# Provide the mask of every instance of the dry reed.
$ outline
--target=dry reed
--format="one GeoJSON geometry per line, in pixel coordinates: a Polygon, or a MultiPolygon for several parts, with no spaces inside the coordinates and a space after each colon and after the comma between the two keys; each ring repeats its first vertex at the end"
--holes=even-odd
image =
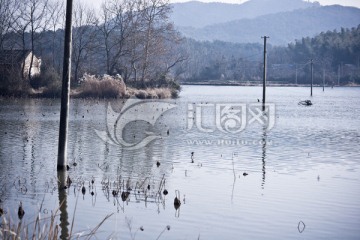
{"type": "MultiPolygon", "coordinates": [[[[61,227],[57,223],[57,219],[60,214],[60,208],[62,204],[53,212],[51,210],[51,216],[43,218],[41,216],[42,203],[39,210],[39,211],[34,221],[33,221],[28,224],[23,225],[24,223],[22,220],[17,223],[13,223],[4,216],[3,218],[3,222],[0,227],[0,239],[7,240],[15,240],[22,239],[27,240],[34,239],[43,240],[48,239],[55,240],[59,239],[61,232],[61,227]],[[30,232],[32,224],[34,226],[30,232]],[[31,234],[28,233],[31,232],[31,234]]],[[[94,237],[97,231],[104,222],[114,214],[108,214],[99,224],[92,229],[89,233],[82,235],[85,239],[89,239],[92,237],[94,237]]],[[[77,234],[72,232],[75,220],[75,218],[73,217],[71,225],[71,230],[69,234],[70,235],[65,238],[70,239],[74,238],[77,234]]],[[[75,217],[76,206],[73,215],[75,217]]]]}

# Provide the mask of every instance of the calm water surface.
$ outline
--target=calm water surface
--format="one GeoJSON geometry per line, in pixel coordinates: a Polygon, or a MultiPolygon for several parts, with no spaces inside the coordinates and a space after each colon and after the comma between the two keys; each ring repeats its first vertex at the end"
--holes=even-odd
{"type": "MultiPolygon", "coordinates": [[[[22,201],[26,213],[22,221],[30,224],[35,218],[42,202],[41,216],[45,218],[59,206],[59,201],[65,200],[61,220],[71,222],[75,213],[74,232],[80,235],[92,229],[108,214],[114,213],[98,230],[96,236],[100,239],[157,239],[166,226],[170,226],[170,230],[165,230],[159,239],[360,239],[360,156],[359,152],[360,134],[360,88],[314,89],[314,96],[309,98],[309,88],[267,88],[267,99],[275,108],[275,115],[266,115],[274,121],[274,127],[268,129],[257,121],[246,120],[244,129],[236,134],[216,129],[216,106],[240,104],[247,108],[256,104],[262,93],[262,89],[258,87],[240,87],[184,86],[179,99],[166,102],[176,106],[171,109],[148,108],[146,113],[132,111],[139,119],[156,111],[162,112],[154,125],[139,120],[128,124],[122,135],[127,142],[139,142],[151,133],[162,136],[136,151],[112,144],[110,137],[104,142],[94,131],[105,131],[107,124],[113,117],[106,112],[110,105],[118,116],[124,101],[88,100],[71,100],[69,127],[68,161],[71,168],[67,173],[74,183],[59,195],[56,167],[60,101],[46,99],[0,99],[0,206],[6,210],[6,217],[16,222],[18,202],[22,201]],[[128,200],[123,202],[120,196],[114,197],[111,191],[127,183],[132,189],[128,200]],[[175,190],[179,190],[182,204],[177,211],[174,207],[175,190]],[[169,194],[165,196],[157,194],[162,179],[169,194]],[[299,106],[297,102],[310,98],[315,105],[309,107],[299,106]],[[200,118],[202,127],[208,131],[200,129],[196,122],[200,118]],[[84,184],[87,192],[83,195],[80,190],[84,184]],[[193,163],[190,152],[194,152],[193,163]]],[[[71,228],[63,224],[63,235],[71,228]]]]}

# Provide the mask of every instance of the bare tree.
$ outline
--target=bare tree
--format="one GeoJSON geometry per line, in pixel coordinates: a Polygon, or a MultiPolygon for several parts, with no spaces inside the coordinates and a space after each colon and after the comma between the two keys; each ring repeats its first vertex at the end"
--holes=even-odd
{"type": "Polygon", "coordinates": [[[93,9],[89,9],[83,4],[79,2],[75,7],[74,12],[74,19],[73,24],[74,28],[73,33],[73,58],[72,60],[74,64],[74,77],[75,81],[77,81],[81,72],[84,68],[85,60],[92,54],[94,49],[97,47],[95,39],[96,37],[96,29],[95,27],[96,17],[93,9]]]}
{"type": "Polygon", "coordinates": [[[180,49],[180,45],[184,39],[180,35],[180,33],[176,31],[172,23],[167,23],[162,29],[158,30],[160,33],[157,37],[157,41],[155,47],[156,51],[156,55],[153,57],[158,60],[155,65],[157,67],[152,67],[155,74],[160,75],[170,75],[174,67],[189,59],[188,52],[180,49]]]}
{"type": "MultiPolygon", "coordinates": [[[[49,29],[51,29],[52,33],[52,47],[51,45],[52,50],[51,55],[52,67],[58,71],[59,73],[60,71],[61,66],[61,61],[60,60],[62,55],[61,54],[62,52],[59,47],[60,43],[57,44],[55,43],[63,38],[59,36],[57,36],[57,29],[62,28],[63,28],[64,19],[65,17],[65,13],[64,2],[62,1],[60,2],[56,0],[50,0],[48,3],[47,7],[48,15],[50,20],[49,25],[49,29]]],[[[60,35],[63,36],[63,34],[60,35]]]]}
{"type": "Polygon", "coordinates": [[[102,20],[100,24],[98,24],[98,29],[100,30],[104,44],[104,48],[106,61],[106,72],[109,74],[119,73],[123,75],[124,73],[128,72],[128,68],[124,62],[124,60],[130,54],[131,50],[128,44],[131,37],[133,33],[132,28],[132,23],[134,15],[134,7],[135,1],[127,0],[120,1],[116,0],[105,0],[102,6],[102,10],[100,18],[102,20]]]}
{"type": "MultiPolygon", "coordinates": [[[[35,49],[35,44],[38,39],[41,35],[37,33],[43,32],[47,27],[48,22],[49,24],[49,18],[47,18],[47,4],[48,4],[47,0],[28,0],[26,1],[22,1],[17,10],[16,8],[16,20],[14,24],[13,30],[17,32],[21,37],[22,40],[21,43],[23,49],[27,49],[26,40],[26,33],[29,32],[30,34],[30,48],[33,54],[35,49]]],[[[31,77],[31,68],[30,66],[28,74],[29,80],[31,77]]],[[[32,54],[30,62],[31,67],[33,63],[33,59],[34,55],[32,54]]]]}
{"type": "Polygon", "coordinates": [[[142,12],[137,10],[141,8],[138,6],[142,4],[141,3],[140,1],[138,2],[133,2],[133,4],[129,5],[130,7],[129,8],[128,15],[131,27],[130,30],[131,33],[129,39],[128,46],[130,50],[130,55],[127,60],[129,65],[128,71],[127,72],[127,76],[124,78],[127,79],[133,77],[134,81],[136,82],[138,78],[138,74],[137,73],[138,67],[141,57],[141,53],[142,47],[141,42],[142,35],[140,29],[141,29],[142,19],[142,12]]]}
{"type": "Polygon", "coordinates": [[[37,35],[36,32],[42,32],[46,29],[49,22],[49,20],[46,15],[47,13],[47,0],[29,0],[27,7],[29,7],[29,9],[26,16],[26,14],[24,15],[26,21],[26,17],[27,18],[30,23],[31,46],[32,56],[31,54],[30,66],[28,76],[29,79],[31,79],[32,75],[31,71],[33,63],[35,50],[35,46],[36,36],[40,36],[42,35],[37,35]]]}
{"type": "Polygon", "coordinates": [[[141,61],[141,80],[143,83],[147,80],[158,78],[160,76],[165,75],[177,64],[185,60],[187,58],[182,55],[174,55],[171,49],[181,41],[181,39],[178,33],[174,28],[172,23],[169,20],[169,16],[171,12],[171,7],[168,0],[142,0],[140,5],[138,11],[142,13],[142,25],[139,30],[142,34],[142,40],[141,44],[143,45],[141,61]]]}
{"type": "Polygon", "coordinates": [[[114,33],[115,35],[116,27],[114,23],[113,24],[114,15],[112,11],[111,12],[112,2],[111,0],[106,0],[102,3],[100,17],[100,21],[97,22],[97,27],[99,30],[102,36],[104,47],[105,55],[106,67],[106,71],[109,75],[111,71],[110,69],[111,61],[111,53],[115,46],[114,42],[112,40],[114,33]]]}
{"type": "Polygon", "coordinates": [[[139,12],[142,12],[143,22],[143,28],[142,30],[144,34],[143,38],[144,40],[144,45],[141,70],[142,72],[141,80],[144,82],[145,79],[149,77],[147,75],[149,68],[149,58],[158,51],[156,50],[162,50],[159,47],[162,43],[161,35],[166,28],[168,16],[171,10],[169,5],[168,0],[142,0],[139,12]]]}
{"type": "Polygon", "coordinates": [[[178,33],[169,21],[169,16],[171,9],[168,0],[141,0],[137,1],[131,0],[105,0],[102,5],[102,9],[99,21],[97,25],[102,37],[106,62],[106,72],[109,74],[120,73],[126,81],[131,78],[135,80],[140,79],[143,84],[148,80],[154,79],[169,72],[176,65],[184,60],[184,57],[173,53],[171,50],[181,39],[178,33]]]}
{"type": "MultiPolygon", "coordinates": [[[[17,20],[16,9],[18,9],[19,3],[20,5],[19,1],[13,0],[0,0],[0,49],[4,49],[6,41],[9,36],[9,33],[14,22],[17,20]]],[[[8,44],[11,45],[13,44],[8,44]]]]}

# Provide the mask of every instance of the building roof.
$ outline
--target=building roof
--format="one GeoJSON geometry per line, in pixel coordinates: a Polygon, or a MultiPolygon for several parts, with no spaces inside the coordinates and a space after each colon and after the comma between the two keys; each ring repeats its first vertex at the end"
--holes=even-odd
{"type": "Polygon", "coordinates": [[[0,65],[10,65],[22,63],[31,51],[32,50],[0,50],[0,65]]]}

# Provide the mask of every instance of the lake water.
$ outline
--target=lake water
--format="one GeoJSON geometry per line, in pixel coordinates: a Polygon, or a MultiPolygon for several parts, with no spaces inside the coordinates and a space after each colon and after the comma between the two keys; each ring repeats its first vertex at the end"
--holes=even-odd
{"type": "Polygon", "coordinates": [[[7,212],[2,216],[17,222],[17,205],[22,202],[25,212],[22,222],[32,225],[42,202],[41,217],[46,219],[59,205],[59,201],[63,201],[62,214],[56,221],[61,224],[64,236],[69,231],[74,216],[73,236],[83,235],[98,225],[107,214],[114,214],[101,225],[96,234],[97,239],[196,239],[360,239],[360,211],[360,88],[326,88],[324,93],[321,88],[314,88],[314,96],[310,97],[310,88],[271,87],[267,88],[267,106],[265,114],[259,108],[258,101],[262,95],[261,87],[207,86],[183,86],[180,98],[175,100],[125,103],[121,100],[71,100],[70,109],[68,152],[68,163],[71,168],[67,173],[72,180],[71,186],[65,190],[58,191],[58,178],[56,168],[60,101],[48,99],[0,99],[0,206],[7,212]],[[176,189],[180,194],[181,206],[175,210],[174,201],[176,189]],[[127,200],[123,201],[121,194],[127,184],[131,191],[127,200]],[[313,106],[297,105],[300,100],[312,99],[313,106]],[[168,195],[161,194],[164,188],[168,190],[168,195]],[[119,195],[113,196],[112,190],[119,191],[119,195]],[[83,185],[86,189],[85,195],[80,191],[83,185]],[[144,140],[149,136],[153,137],[148,143],[144,140]]]}

